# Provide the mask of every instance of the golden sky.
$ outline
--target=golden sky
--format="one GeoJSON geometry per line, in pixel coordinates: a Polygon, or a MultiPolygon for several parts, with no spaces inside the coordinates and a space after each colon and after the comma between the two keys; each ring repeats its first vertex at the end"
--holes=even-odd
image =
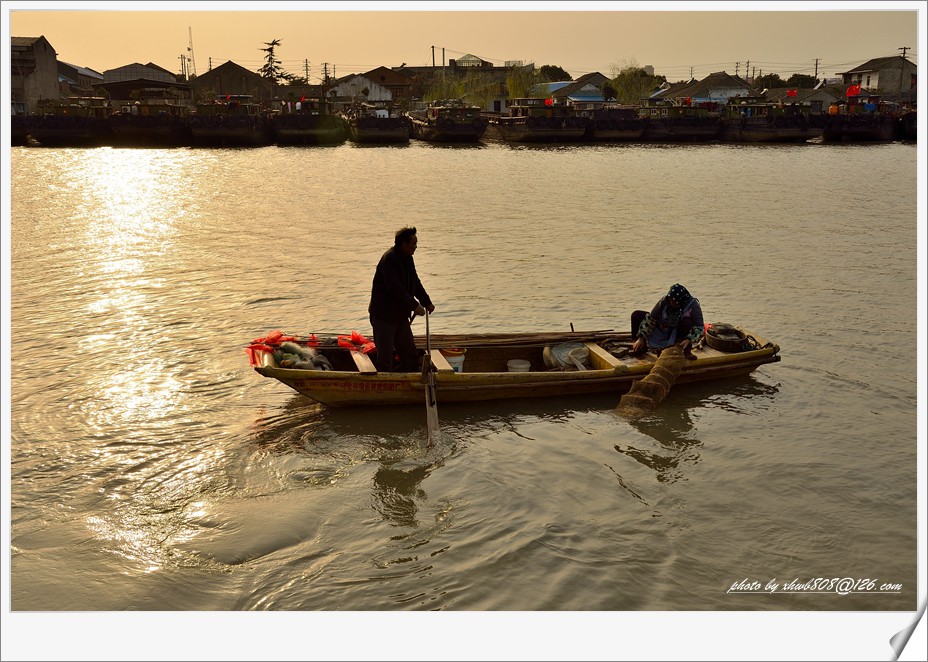
{"type": "Polygon", "coordinates": [[[337,76],[367,71],[378,66],[429,65],[447,60],[471,53],[500,66],[509,60],[559,65],[574,77],[596,70],[610,76],[615,68],[631,64],[655,66],[655,72],[675,81],[722,71],[744,75],[747,62],[753,74],[778,73],[785,79],[793,73],[815,74],[831,77],[871,58],[900,55],[904,46],[909,57],[918,57],[918,25],[924,25],[925,2],[740,2],[736,3],[618,2],[261,2],[3,2],[4,33],[9,36],[46,37],[62,61],[101,72],[128,64],[151,62],[178,74],[192,38],[193,66],[198,74],[229,60],[255,71],[264,63],[264,43],[279,39],[276,55],[287,72],[304,76],[308,67],[311,82],[317,82],[326,67],[337,76]],[[730,11],[754,7],[761,11],[730,11]]]}

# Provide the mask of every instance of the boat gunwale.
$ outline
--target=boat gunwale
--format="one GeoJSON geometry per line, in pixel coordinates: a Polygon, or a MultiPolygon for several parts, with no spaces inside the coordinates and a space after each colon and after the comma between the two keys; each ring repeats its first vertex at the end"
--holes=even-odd
{"type": "MultiPolygon", "coordinates": [[[[476,399],[491,400],[495,397],[476,397],[481,392],[512,391],[502,397],[518,397],[519,392],[563,387],[565,396],[573,389],[583,390],[598,386],[606,388],[613,383],[618,389],[648,375],[658,356],[651,351],[641,357],[621,359],[599,345],[600,341],[616,340],[627,343],[631,334],[597,331],[560,336],[564,338],[575,337],[596,345],[616,360],[616,365],[586,370],[537,370],[533,372],[470,372],[438,371],[434,378],[439,392],[464,394],[472,393],[476,399]]],[[[408,401],[425,387],[421,372],[384,372],[364,373],[351,370],[311,370],[279,367],[265,364],[253,368],[264,377],[276,379],[307,397],[333,406],[370,403],[399,404],[408,401]]],[[[763,337],[743,329],[738,329],[757,341],[759,348],[740,352],[723,352],[710,348],[702,348],[712,353],[687,362],[680,377],[682,383],[714,378],[716,373],[738,374],[752,371],[761,365],[780,361],[779,346],[763,337]]],[[[561,334],[511,334],[472,334],[465,336],[446,334],[431,338],[434,349],[459,346],[470,349],[483,348],[541,348],[552,343],[550,338],[561,334]]],[[[273,357],[265,352],[263,361],[273,361],[273,357]]]]}

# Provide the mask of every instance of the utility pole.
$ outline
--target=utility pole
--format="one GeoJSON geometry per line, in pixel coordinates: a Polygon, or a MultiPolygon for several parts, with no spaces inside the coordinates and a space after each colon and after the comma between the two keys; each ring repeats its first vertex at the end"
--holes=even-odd
{"type": "Polygon", "coordinates": [[[817,78],[820,59],[821,58],[815,58],[815,72],[814,76],[816,84],[818,83],[818,79],[817,78]]]}
{"type": "Polygon", "coordinates": [[[305,58],[304,63],[304,77],[308,84],[310,75],[309,66],[309,60],[305,58]]]}
{"type": "Polygon", "coordinates": [[[736,77],[738,77],[739,76],[740,62],[736,62],[736,77]]]}
{"type": "Polygon", "coordinates": [[[745,72],[745,79],[749,78],[750,74],[750,61],[748,60],[746,61],[745,72]]]}
{"type": "Polygon", "coordinates": [[[902,97],[903,87],[904,66],[907,61],[906,58],[906,52],[911,47],[901,47],[898,49],[902,51],[902,62],[900,65],[900,77],[899,90],[900,102],[902,97]]]}
{"type": "Polygon", "coordinates": [[[431,45],[432,55],[432,62],[433,70],[435,67],[435,49],[434,44],[432,47],[431,45]]]}
{"type": "Polygon", "coordinates": [[[690,79],[692,80],[693,78],[693,74],[694,70],[692,66],[690,68],[690,79]]]}
{"type": "Polygon", "coordinates": [[[186,60],[187,60],[186,56],[182,53],[179,57],[181,64],[181,75],[185,81],[188,79],[187,74],[186,60]]]}

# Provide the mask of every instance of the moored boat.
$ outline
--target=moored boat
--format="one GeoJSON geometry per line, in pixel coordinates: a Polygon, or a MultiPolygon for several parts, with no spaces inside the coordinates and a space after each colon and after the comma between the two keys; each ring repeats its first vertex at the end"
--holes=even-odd
{"type": "Polygon", "coordinates": [[[502,115],[493,119],[501,138],[509,142],[554,142],[577,141],[582,139],[586,130],[586,118],[578,114],[572,106],[552,98],[518,98],[511,101],[508,115],[502,115]]]}
{"type": "Polygon", "coordinates": [[[420,110],[411,110],[407,113],[410,123],[411,137],[420,140],[434,142],[478,142],[487,130],[489,120],[481,116],[480,107],[469,105],[460,100],[441,100],[429,104],[427,108],[420,110]]]}
{"type": "Polygon", "coordinates": [[[909,141],[917,141],[917,110],[910,109],[903,112],[899,118],[897,132],[899,139],[909,141]]]}
{"type": "Polygon", "coordinates": [[[190,127],[194,145],[202,146],[256,146],[269,145],[271,141],[270,125],[266,112],[259,104],[252,103],[250,95],[220,95],[211,102],[196,104],[196,109],[190,120],[190,127]]]}
{"type": "Polygon", "coordinates": [[[586,132],[583,140],[594,141],[636,141],[642,138],[646,125],[646,120],[639,116],[639,106],[634,106],[604,102],[583,102],[575,104],[578,114],[586,117],[586,132]]]}
{"type": "Polygon", "coordinates": [[[367,103],[361,103],[344,111],[343,118],[347,127],[349,140],[356,143],[365,144],[400,144],[409,142],[410,134],[410,122],[408,117],[401,113],[384,105],[367,103]]]}
{"type": "Polygon", "coordinates": [[[646,106],[642,106],[639,111],[639,116],[645,120],[645,128],[642,140],[654,142],[703,142],[717,139],[721,128],[718,102],[701,102],[694,104],[676,104],[662,101],[646,106]]]}
{"type": "Polygon", "coordinates": [[[181,103],[171,103],[164,100],[146,100],[146,102],[123,106],[109,117],[109,123],[112,134],[112,145],[124,147],[171,147],[192,145],[193,139],[189,122],[189,107],[181,103]]]}
{"type": "Polygon", "coordinates": [[[40,113],[33,117],[28,130],[30,135],[44,147],[82,147],[105,146],[111,144],[112,136],[108,120],[110,111],[107,100],[103,97],[70,97],[62,102],[55,101],[43,104],[40,108],[40,113]]]}
{"type": "Polygon", "coordinates": [[[332,110],[330,102],[324,97],[303,98],[297,102],[285,102],[280,112],[273,115],[272,122],[273,141],[279,145],[335,145],[343,143],[347,138],[347,130],[344,119],[332,110]]]}
{"type": "MultiPolygon", "coordinates": [[[[474,402],[612,392],[620,395],[649,373],[658,357],[653,351],[637,357],[629,356],[630,334],[607,331],[588,332],[431,335],[428,342],[438,402],[474,402]],[[584,369],[552,367],[550,357],[569,347],[584,369]],[[446,354],[465,358],[453,366],[446,354]]],[[[338,340],[289,336],[276,331],[252,342],[247,351],[256,373],[278,381],[313,400],[329,406],[406,405],[422,404],[427,381],[422,373],[379,373],[370,359],[370,344],[352,346],[343,335],[338,340]],[[325,359],[314,364],[292,363],[289,358],[280,360],[283,345],[289,342],[325,359]]],[[[780,360],[778,345],[756,334],[738,328],[738,343],[705,343],[694,350],[696,360],[687,361],[676,383],[698,382],[748,374],[760,366],[780,360]]],[[[425,336],[416,336],[416,345],[424,354],[427,343],[425,336]]]]}
{"type": "Polygon", "coordinates": [[[762,97],[749,97],[745,98],[734,98],[722,108],[719,139],[726,142],[773,143],[795,143],[804,142],[822,135],[823,130],[822,126],[814,126],[809,117],[811,111],[810,107],[791,104],[774,103],[762,97]]]}
{"type": "Polygon", "coordinates": [[[824,143],[855,142],[887,142],[897,138],[898,118],[895,112],[895,105],[882,101],[879,95],[854,95],[847,97],[847,103],[829,105],[822,137],[824,143]]]}

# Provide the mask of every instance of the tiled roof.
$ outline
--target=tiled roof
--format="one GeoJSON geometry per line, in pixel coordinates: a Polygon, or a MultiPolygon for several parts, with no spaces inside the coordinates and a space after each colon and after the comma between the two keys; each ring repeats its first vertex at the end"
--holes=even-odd
{"type": "Polygon", "coordinates": [[[573,81],[568,82],[560,87],[556,88],[556,92],[555,96],[560,97],[566,97],[574,95],[585,86],[591,84],[598,88],[610,79],[598,72],[593,72],[584,75],[573,81]]]}
{"type": "Polygon", "coordinates": [[[901,56],[891,56],[889,57],[874,58],[854,68],[842,73],[853,73],[875,71],[885,68],[893,64],[897,64],[901,61],[901,56]]]}
{"type": "Polygon", "coordinates": [[[669,90],[660,95],[662,98],[681,97],[694,97],[698,98],[707,96],[711,90],[723,88],[724,89],[740,88],[744,90],[748,93],[753,93],[751,86],[740,77],[731,75],[723,71],[713,73],[702,80],[692,84],[679,88],[669,90]]]}
{"type": "Polygon", "coordinates": [[[771,88],[767,90],[765,94],[766,98],[772,101],[779,101],[801,103],[811,98],[825,98],[827,97],[834,98],[834,95],[824,89],[804,89],[796,88],[783,87],[779,88],[771,88]],[[788,90],[796,90],[796,96],[788,97],[788,90]]]}

